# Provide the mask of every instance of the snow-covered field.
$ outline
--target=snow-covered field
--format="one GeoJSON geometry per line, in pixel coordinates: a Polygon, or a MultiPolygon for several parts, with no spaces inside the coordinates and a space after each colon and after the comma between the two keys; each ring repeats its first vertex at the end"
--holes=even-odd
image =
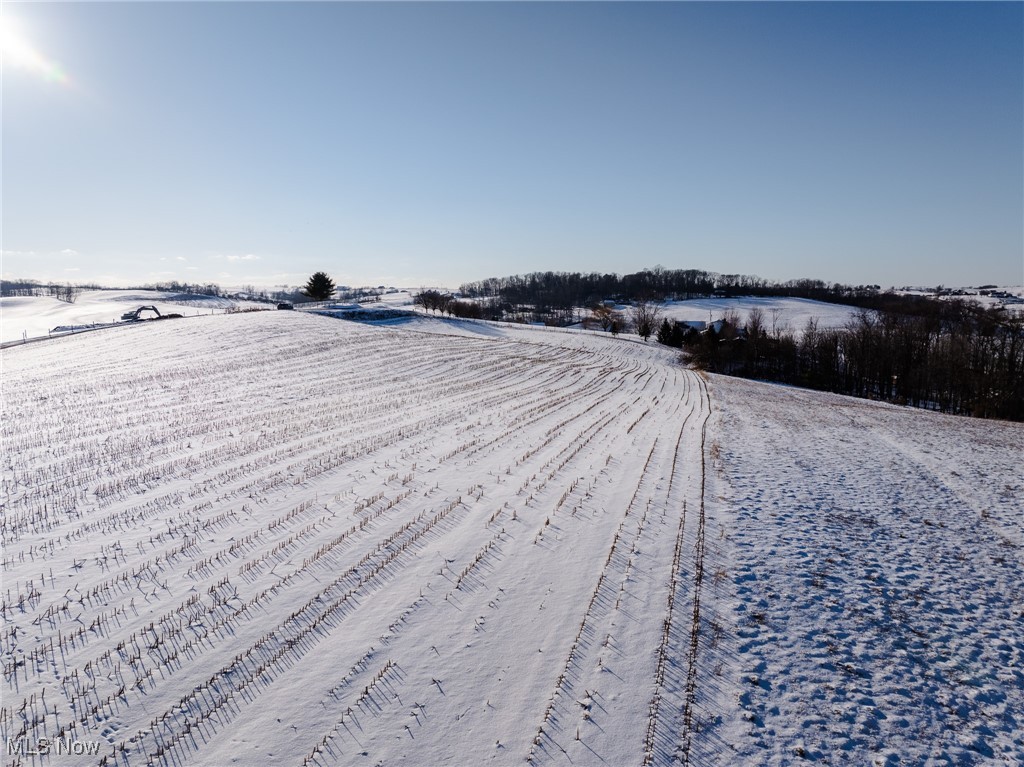
{"type": "Polygon", "coordinates": [[[718,417],[709,427],[714,455],[714,504],[709,498],[709,540],[723,541],[723,576],[708,601],[717,603],[739,707],[723,714],[721,764],[783,765],[803,761],[859,765],[1024,765],[1024,472],[1024,425],[941,415],[838,396],[715,376],[711,388],[718,417]]]}
{"type": "Polygon", "coordinates": [[[155,306],[163,314],[175,313],[189,316],[214,312],[235,308],[275,308],[270,304],[200,295],[144,290],[94,290],[82,292],[74,303],[63,302],[50,296],[0,297],[0,343],[48,336],[56,328],[83,329],[92,324],[119,323],[122,313],[143,306],[155,306]]]}
{"type": "Polygon", "coordinates": [[[563,749],[579,763],[599,754],[615,765],[639,761],[658,733],[669,744],[685,732],[678,675],[687,671],[664,624],[687,627],[701,497],[701,433],[709,408],[704,382],[661,350],[584,336],[573,349],[556,333],[526,340],[457,337],[354,324],[301,313],[270,312],[128,327],[4,350],[7,468],[4,477],[5,685],[2,736],[98,738],[111,763],[374,763],[460,764],[558,761],[563,749]],[[659,692],[666,702],[648,713],[659,692]]]}
{"type": "Polygon", "coordinates": [[[713,298],[666,302],[662,309],[662,316],[671,320],[707,322],[720,319],[728,312],[734,312],[742,322],[746,321],[751,311],[756,309],[761,311],[766,328],[770,331],[776,328],[781,332],[790,331],[797,335],[801,335],[810,319],[816,320],[820,329],[840,328],[845,326],[861,311],[854,307],[798,298],[776,297],[738,297],[734,298],[713,298]]]}
{"type": "Polygon", "coordinates": [[[297,312],[266,312],[127,326],[3,350],[2,687],[0,738],[29,747],[40,738],[96,750],[90,756],[5,756],[7,764],[165,765],[788,764],[800,759],[849,764],[1019,764],[1024,755],[1020,425],[957,419],[769,385],[696,375],[665,348],[596,334],[422,318],[374,326],[297,312]]]}
{"type": "MultiPolygon", "coordinates": [[[[144,305],[154,305],[163,313],[175,313],[191,316],[223,312],[232,309],[275,309],[273,304],[226,298],[142,290],[99,290],[83,292],[73,305],[50,297],[0,297],[0,342],[8,343],[20,340],[46,337],[52,334],[84,330],[93,325],[119,322],[122,312],[144,305]]],[[[667,302],[661,308],[661,316],[672,320],[705,322],[720,319],[728,312],[733,312],[744,322],[752,309],[759,309],[769,330],[774,327],[800,335],[810,319],[815,319],[821,329],[844,327],[858,312],[857,308],[804,299],[775,297],[742,297],[730,299],[714,298],[667,302]]],[[[359,306],[369,312],[380,310],[400,310],[427,314],[413,304],[414,290],[396,290],[380,296],[380,300],[358,305],[352,302],[338,302],[337,306],[352,308],[359,306]]],[[[621,306],[621,310],[628,315],[629,306],[621,306]]],[[[581,308],[581,315],[588,312],[581,308]]]]}
{"type": "MultiPolygon", "coordinates": [[[[978,303],[987,308],[997,308],[1001,307],[1012,313],[1020,314],[1024,313],[1024,286],[1002,286],[986,290],[987,295],[982,295],[980,288],[953,288],[954,293],[938,296],[942,300],[960,300],[978,303]],[[991,295],[992,291],[999,295],[991,295]]],[[[935,296],[934,289],[900,289],[898,293],[908,295],[935,296]]]]}

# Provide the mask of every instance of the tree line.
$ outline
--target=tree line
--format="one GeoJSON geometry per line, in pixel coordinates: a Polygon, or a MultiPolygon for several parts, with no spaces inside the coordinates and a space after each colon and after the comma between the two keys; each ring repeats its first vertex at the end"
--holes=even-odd
{"type": "Polygon", "coordinates": [[[67,303],[74,303],[80,295],[83,289],[97,289],[93,286],[73,285],[69,283],[62,284],[54,283],[44,283],[34,280],[6,280],[0,280],[0,296],[6,297],[25,296],[50,296],[67,303]]]}
{"type": "Polygon", "coordinates": [[[204,295],[214,297],[227,297],[227,293],[216,283],[196,283],[182,282],[175,280],[164,281],[137,286],[133,286],[127,289],[140,290],[148,290],[193,295],[204,295]]]}
{"type": "Polygon", "coordinates": [[[426,310],[444,314],[455,317],[477,319],[486,319],[484,309],[480,304],[475,302],[459,300],[449,294],[434,290],[423,290],[416,295],[413,300],[414,305],[421,306],[426,310]]]}
{"type": "Polygon", "coordinates": [[[821,390],[933,409],[949,413],[1024,421],[1024,317],[1000,309],[986,308],[970,301],[915,301],[913,313],[861,310],[845,327],[822,329],[812,319],[800,335],[772,326],[762,311],[753,309],[743,323],[735,314],[727,315],[719,328],[698,333],[662,326],[658,340],[685,349],[692,363],[702,369],[736,376],[781,382],[821,390]]]}
{"type": "Polygon", "coordinates": [[[569,311],[577,307],[589,307],[608,298],[623,302],[677,300],[716,296],[788,296],[861,306],[882,296],[879,285],[850,286],[811,279],[802,279],[779,282],[748,275],[724,274],[695,269],[668,269],[659,266],[626,275],[551,271],[490,278],[460,285],[460,293],[467,297],[491,299],[504,311],[515,312],[527,307],[540,314],[569,311]]]}
{"type": "MultiPolygon", "coordinates": [[[[68,303],[74,303],[84,290],[108,290],[113,288],[99,284],[83,283],[70,284],[46,283],[31,279],[2,279],[0,283],[0,296],[6,297],[23,296],[32,297],[51,296],[68,303]]],[[[215,283],[191,283],[172,280],[133,286],[123,289],[132,290],[148,290],[190,295],[202,295],[216,297],[238,297],[215,283]]],[[[273,291],[247,286],[241,292],[251,300],[271,302],[284,301],[309,300],[307,296],[296,288],[286,288],[273,291]]]]}

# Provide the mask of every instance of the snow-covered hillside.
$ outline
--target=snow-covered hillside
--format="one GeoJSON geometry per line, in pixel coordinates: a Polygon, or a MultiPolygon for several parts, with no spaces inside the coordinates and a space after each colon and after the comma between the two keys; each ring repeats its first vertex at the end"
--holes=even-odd
{"type": "Polygon", "coordinates": [[[988,308],[1003,308],[1009,312],[1019,314],[1024,313],[1024,286],[1001,286],[984,288],[966,287],[939,289],[911,288],[899,289],[897,294],[936,297],[942,300],[955,300],[976,303],[988,308]]]}
{"type": "MultiPolygon", "coordinates": [[[[134,325],[4,349],[3,362],[3,692],[0,738],[70,739],[95,755],[61,758],[60,764],[182,765],[787,764],[803,758],[840,763],[1016,763],[1024,752],[1021,525],[1018,425],[957,419],[761,384],[698,376],[663,347],[604,335],[422,318],[368,326],[299,312],[266,312],[134,325]]],[[[39,757],[13,755],[13,764],[40,764],[39,757]]]]}
{"type": "Polygon", "coordinates": [[[711,389],[717,416],[710,426],[714,459],[711,541],[720,541],[727,561],[709,600],[717,606],[737,709],[724,713],[718,737],[725,747],[712,762],[724,764],[779,765],[806,762],[860,765],[1024,765],[1024,473],[1024,425],[956,417],[715,375],[711,389]]]}
{"type": "Polygon", "coordinates": [[[736,313],[742,323],[746,321],[751,311],[756,309],[762,313],[767,330],[790,331],[797,335],[801,335],[809,320],[814,319],[820,329],[843,328],[855,317],[859,310],[855,307],[797,298],[775,297],[739,297],[735,298],[712,298],[670,302],[665,302],[661,315],[673,320],[706,322],[721,319],[728,312],[736,313]]]}
{"type": "Polygon", "coordinates": [[[73,738],[102,740],[103,754],[130,763],[349,763],[407,760],[435,764],[561,760],[563,748],[579,762],[594,750],[614,764],[634,762],[684,733],[676,637],[663,632],[666,619],[688,638],[690,592],[700,512],[702,427],[709,411],[705,385],[662,350],[586,337],[572,349],[555,333],[522,340],[458,337],[365,326],[299,313],[270,312],[128,327],[5,350],[5,437],[12,466],[5,475],[4,564],[7,673],[2,736],[52,737],[74,723],[73,738]],[[666,704],[648,712],[657,694],[666,704]]]}
{"type": "Polygon", "coordinates": [[[94,290],[82,292],[74,303],[68,303],[49,296],[0,297],[0,342],[7,342],[28,338],[46,337],[57,328],[82,329],[93,324],[119,323],[122,313],[143,306],[155,306],[162,314],[177,313],[186,316],[216,312],[234,308],[274,308],[268,304],[234,299],[192,294],[183,294],[146,290],[94,290]]]}

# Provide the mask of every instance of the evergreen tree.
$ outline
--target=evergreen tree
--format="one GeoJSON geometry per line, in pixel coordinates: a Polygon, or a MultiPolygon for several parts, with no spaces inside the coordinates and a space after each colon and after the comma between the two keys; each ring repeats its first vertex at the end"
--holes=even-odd
{"type": "Polygon", "coordinates": [[[666,317],[663,321],[657,332],[657,339],[660,344],[671,346],[677,346],[673,342],[673,329],[672,325],[666,317]]]}
{"type": "Polygon", "coordinates": [[[326,273],[321,271],[313,274],[303,289],[303,294],[313,300],[318,301],[329,300],[333,294],[335,289],[335,285],[333,281],[326,273]]]}

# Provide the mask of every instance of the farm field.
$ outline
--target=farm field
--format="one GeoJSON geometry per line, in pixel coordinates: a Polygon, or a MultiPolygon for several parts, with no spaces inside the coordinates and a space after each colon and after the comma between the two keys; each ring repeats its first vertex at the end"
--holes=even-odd
{"type": "Polygon", "coordinates": [[[809,320],[815,320],[820,329],[842,328],[857,316],[859,310],[855,307],[806,299],[782,297],[738,297],[734,298],[711,298],[666,302],[662,310],[662,316],[671,320],[686,321],[699,321],[718,320],[730,312],[737,315],[741,323],[745,323],[751,311],[759,310],[769,331],[776,329],[780,332],[790,331],[797,336],[801,336],[809,320]]]}
{"type": "Polygon", "coordinates": [[[298,312],[269,312],[147,323],[3,350],[2,690],[0,739],[73,743],[89,753],[44,757],[7,752],[4,763],[137,765],[788,764],[794,762],[1016,764],[1024,753],[1024,633],[1019,425],[959,419],[763,384],[697,375],[661,346],[594,334],[422,318],[371,327],[298,312]]]}
{"type": "Polygon", "coordinates": [[[176,313],[189,316],[240,308],[270,308],[274,306],[264,303],[194,294],[184,294],[150,290],[107,290],[84,290],[74,303],[67,303],[50,296],[7,296],[0,298],[0,342],[10,342],[28,338],[45,337],[56,328],[81,329],[90,325],[119,322],[122,313],[143,305],[154,306],[163,314],[176,313]]]}
{"type": "Polygon", "coordinates": [[[0,721],[3,738],[99,740],[107,764],[369,764],[401,762],[438,764],[582,761],[666,761],[691,735],[696,664],[690,664],[694,584],[701,571],[702,436],[710,410],[705,382],[662,350],[590,337],[468,338],[363,326],[299,313],[266,313],[134,326],[5,350],[4,597],[4,701],[0,721]]]}

